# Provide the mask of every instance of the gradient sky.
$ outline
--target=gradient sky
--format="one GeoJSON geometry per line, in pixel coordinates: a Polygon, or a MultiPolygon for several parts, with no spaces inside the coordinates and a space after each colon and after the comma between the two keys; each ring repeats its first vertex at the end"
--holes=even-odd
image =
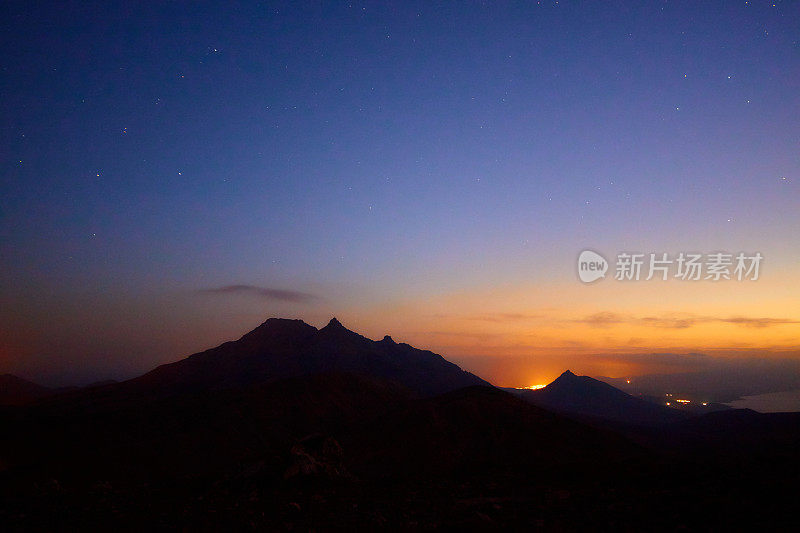
{"type": "Polygon", "coordinates": [[[241,335],[270,316],[296,317],[321,327],[334,314],[347,326],[375,339],[389,332],[395,339],[436,351],[500,385],[522,386],[549,381],[565,369],[610,377],[697,370],[696,352],[716,361],[800,362],[800,2],[571,2],[512,3],[248,3],[67,2],[7,5],[0,30],[0,166],[0,369],[54,385],[127,377],[241,335]],[[759,281],[601,281],[586,286],[576,278],[576,256],[588,247],[612,259],[618,252],[760,252],[764,257],[759,281]]]}

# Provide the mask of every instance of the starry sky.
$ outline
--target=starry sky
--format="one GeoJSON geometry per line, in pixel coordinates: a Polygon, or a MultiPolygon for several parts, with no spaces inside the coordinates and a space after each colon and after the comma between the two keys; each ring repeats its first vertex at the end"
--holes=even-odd
{"type": "Polygon", "coordinates": [[[53,385],[125,378],[241,335],[271,316],[301,318],[319,327],[335,315],[348,327],[376,339],[385,335],[436,351],[499,385],[520,386],[549,381],[568,367],[579,373],[612,377],[716,368],[797,368],[800,355],[800,2],[313,2],[120,2],[10,3],[0,23],[0,272],[0,369],[53,385]],[[584,285],[576,277],[576,258],[583,249],[597,250],[611,261],[618,252],[760,252],[764,257],[758,281],[601,281],[584,285]]]}

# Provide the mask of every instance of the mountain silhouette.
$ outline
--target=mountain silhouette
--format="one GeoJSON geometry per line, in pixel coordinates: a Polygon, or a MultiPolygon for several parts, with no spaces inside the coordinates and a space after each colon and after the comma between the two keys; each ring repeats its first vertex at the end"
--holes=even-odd
{"type": "Polygon", "coordinates": [[[45,397],[53,394],[56,390],[29,381],[11,374],[0,375],[0,405],[22,405],[45,397]]]}
{"type": "Polygon", "coordinates": [[[405,343],[397,343],[388,335],[379,341],[374,341],[346,328],[335,318],[320,330],[300,320],[271,318],[236,341],[227,342],[215,348],[198,353],[179,361],[161,366],[140,377],[121,384],[126,391],[142,390],[150,392],[164,391],[168,392],[228,389],[278,379],[322,373],[349,373],[367,375],[395,382],[420,395],[433,395],[472,385],[491,385],[431,351],[417,349],[405,343]]]}
{"type": "Polygon", "coordinates": [[[683,412],[636,398],[606,383],[587,376],[578,376],[568,370],[544,388],[535,390],[526,390],[519,392],[522,397],[535,405],[557,412],[584,417],[588,417],[638,425],[653,426],[684,420],[688,415],[683,412]]]}
{"type": "Polygon", "coordinates": [[[376,342],[347,329],[335,319],[320,330],[299,320],[270,319],[239,339],[160,367],[136,379],[64,392],[29,404],[0,407],[0,520],[8,530],[51,530],[54,523],[85,530],[174,528],[178,529],[321,530],[531,528],[561,531],[596,528],[599,524],[626,530],[651,530],[655,519],[665,529],[686,529],[687,524],[708,529],[737,529],[743,518],[770,516],[786,530],[797,530],[793,507],[800,464],[795,451],[800,443],[798,414],[763,415],[747,411],[722,412],[669,424],[663,421],[686,414],[641,401],[605,383],[567,371],[544,389],[512,394],[492,386],[432,353],[394,342],[389,335],[376,342]],[[727,513],[712,512],[725,504],[727,513]]]}

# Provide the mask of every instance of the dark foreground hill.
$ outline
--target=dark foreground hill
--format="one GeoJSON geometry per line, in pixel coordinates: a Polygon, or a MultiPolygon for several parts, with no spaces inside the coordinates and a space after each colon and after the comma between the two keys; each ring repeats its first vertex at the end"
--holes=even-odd
{"type": "Polygon", "coordinates": [[[793,459],[756,470],[740,459],[734,468],[705,461],[703,454],[678,457],[634,444],[627,438],[591,427],[537,407],[496,388],[474,386],[423,399],[392,382],[351,374],[316,374],[234,389],[182,394],[109,409],[66,408],[53,403],[0,411],[0,424],[9,431],[0,446],[0,518],[5,530],[169,529],[307,529],[533,527],[555,530],[597,528],[646,529],[686,529],[740,525],[768,513],[770,525],[793,525],[788,503],[793,497],[793,459]]]}
{"type": "Polygon", "coordinates": [[[7,466],[23,466],[65,479],[147,480],[223,474],[254,460],[280,466],[293,445],[313,434],[334,437],[349,458],[348,467],[371,476],[427,477],[434,472],[448,474],[463,468],[525,466],[542,470],[560,464],[590,463],[600,458],[624,459],[642,456],[642,449],[618,436],[589,427],[532,406],[497,388],[474,386],[422,399],[394,383],[354,374],[316,374],[232,390],[186,394],[133,405],[126,403],[118,409],[68,409],[52,404],[4,412],[3,423],[16,429],[1,445],[7,466]]]}
{"type": "Polygon", "coordinates": [[[0,412],[0,423],[10,431],[0,447],[4,470],[0,476],[0,521],[33,529],[49,529],[55,524],[73,524],[76,528],[99,527],[224,527],[324,527],[426,524],[432,526],[479,523],[491,514],[502,521],[502,505],[514,505],[514,519],[534,523],[548,517],[544,509],[534,516],[525,511],[533,497],[540,508],[545,498],[557,500],[579,479],[609,480],[609,475],[648,461],[647,452],[623,438],[544,411],[498,389],[478,385],[424,398],[395,383],[361,375],[336,373],[302,376],[234,389],[196,392],[95,409],[50,403],[0,412]],[[499,504],[496,498],[509,498],[509,504],[499,504]]]}
{"type": "Polygon", "coordinates": [[[751,467],[763,462],[776,466],[781,465],[786,468],[793,468],[800,458],[800,412],[776,413],[760,413],[747,409],[730,409],[710,413],[658,428],[628,432],[638,441],[645,443],[651,449],[669,450],[673,453],[702,459],[706,462],[723,462],[741,468],[751,467]]]}

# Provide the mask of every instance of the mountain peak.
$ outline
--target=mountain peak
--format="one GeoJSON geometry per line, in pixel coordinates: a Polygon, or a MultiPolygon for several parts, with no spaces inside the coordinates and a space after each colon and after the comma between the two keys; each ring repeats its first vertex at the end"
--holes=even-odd
{"type": "Polygon", "coordinates": [[[396,344],[395,342],[390,335],[385,335],[383,339],[383,342],[391,344],[396,344]]]}
{"type": "Polygon", "coordinates": [[[292,319],[272,317],[266,320],[256,328],[253,331],[260,329],[272,329],[306,327],[311,327],[301,319],[292,319]]]}
{"type": "Polygon", "coordinates": [[[555,388],[572,387],[578,386],[579,383],[589,380],[592,378],[579,377],[570,370],[566,370],[557,378],[550,383],[546,388],[551,390],[555,388]]]}
{"type": "Polygon", "coordinates": [[[320,332],[327,336],[332,335],[337,338],[352,336],[361,336],[356,333],[350,330],[343,325],[337,318],[333,317],[326,326],[319,330],[320,332]]]}
{"type": "Polygon", "coordinates": [[[242,339],[248,339],[263,338],[264,336],[285,335],[291,335],[299,333],[309,334],[316,331],[315,327],[309,325],[302,320],[296,319],[273,318],[269,318],[253,330],[244,335],[242,339]]]}
{"type": "Polygon", "coordinates": [[[333,317],[329,322],[326,327],[326,328],[330,328],[332,329],[337,328],[346,329],[336,317],[333,317]]]}
{"type": "Polygon", "coordinates": [[[573,389],[577,387],[581,389],[588,387],[605,387],[614,388],[603,382],[587,376],[577,375],[570,370],[566,370],[548,386],[550,389],[559,388],[563,389],[566,388],[573,389]]]}

